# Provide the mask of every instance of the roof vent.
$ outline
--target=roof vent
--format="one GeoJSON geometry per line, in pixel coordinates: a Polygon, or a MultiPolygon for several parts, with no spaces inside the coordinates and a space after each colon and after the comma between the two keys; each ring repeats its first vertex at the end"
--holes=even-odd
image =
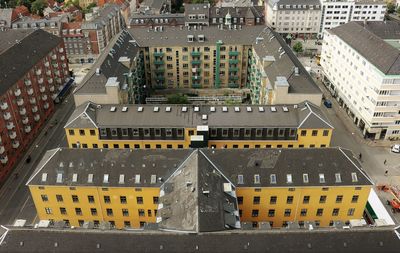
{"type": "Polygon", "coordinates": [[[116,107],[114,106],[113,105],[110,109],[110,112],[115,112],[116,111],[116,107]]]}

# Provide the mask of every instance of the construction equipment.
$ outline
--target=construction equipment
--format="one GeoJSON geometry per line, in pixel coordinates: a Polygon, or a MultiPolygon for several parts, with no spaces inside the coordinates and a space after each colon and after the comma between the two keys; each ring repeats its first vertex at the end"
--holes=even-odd
{"type": "Polygon", "coordinates": [[[391,206],[394,213],[396,212],[400,212],[400,191],[398,187],[396,186],[392,186],[384,184],[376,186],[378,190],[381,190],[389,193],[393,196],[392,200],[387,200],[387,204],[391,206]]]}

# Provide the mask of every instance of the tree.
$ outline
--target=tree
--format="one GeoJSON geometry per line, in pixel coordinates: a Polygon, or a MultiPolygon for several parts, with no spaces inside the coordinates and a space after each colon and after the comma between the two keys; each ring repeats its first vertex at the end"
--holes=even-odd
{"type": "Polygon", "coordinates": [[[31,12],[38,15],[43,16],[43,10],[47,7],[47,3],[46,0],[36,0],[32,3],[31,12]]]}
{"type": "Polygon", "coordinates": [[[296,53],[297,54],[301,53],[302,51],[303,53],[303,47],[301,42],[296,42],[293,47],[293,49],[296,53]]]}
{"type": "Polygon", "coordinates": [[[29,11],[31,11],[31,8],[32,2],[28,0],[17,0],[16,2],[18,6],[24,5],[24,6],[28,8],[29,11]]]}
{"type": "Polygon", "coordinates": [[[395,4],[393,2],[389,2],[388,4],[387,2],[387,12],[390,14],[394,13],[396,8],[395,4]]]}
{"type": "Polygon", "coordinates": [[[170,104],[188,104],[189,102],[187,96],[182,94],[172,94],[174,95],[169,95],[167,98],[167,103],[170,104]]]}

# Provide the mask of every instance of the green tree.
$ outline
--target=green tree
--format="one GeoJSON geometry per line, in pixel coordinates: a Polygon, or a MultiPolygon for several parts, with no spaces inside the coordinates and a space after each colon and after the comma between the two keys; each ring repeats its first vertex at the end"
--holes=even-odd
{"type": "Polygon", "coordinates": [[[17,2],[16,2],[18,6],[19,6],[23,5],[29,9],[30,12],[31,10],[32,2],[28,0],[17,0],[17,2]]]}
{"type": "Polygon", "coordinates": [[[189,102],[187,96],[182,94],[175,94],[167,96],[167,103],[170,104],[188,104],[189,102]]]}
{"type": "Polygon", "coordinates": [[[393,3],[395,2],[390,2],[388,3],[387,4],[387,13],[391,14],[395,12],[396,8],[395,4],[393,3]]]}
{"type": "Polygon", "coordinates": [[[296,53],[297,54],[301,53],[302,51],[303,53],[303,46],[301,42],[296,42],[293,47],[293,49],[296,53]]]}
{"type": "Polygon", "coordinates": [[[46,0],[34,0],[36,1],[32,2],[31,12],[38,15],[43,16],[43,10],[47,7],[47,3],[46,0]]]}

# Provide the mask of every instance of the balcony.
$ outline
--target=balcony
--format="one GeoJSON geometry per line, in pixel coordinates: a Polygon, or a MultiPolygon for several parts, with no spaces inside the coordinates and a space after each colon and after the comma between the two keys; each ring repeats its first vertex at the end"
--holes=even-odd
{"type": "Polygon", "coordinates": [[[3,114],[3,116],[5,120],[9,120],[11,117],[11,116],[10,112],[7,112],[3,114]]]}
{"type": "Polygon", "coordinates": [[[12,130],[15,126],[13,122],[8,122],[6,126],[8,130],[12,130]]]}
{"type": "Polygon", "coordinates": [[[160,68],[156,68],[155,71],[157,73],[161,73],[165,71],[164,67],[158,67],[160,68]]]}
{"type": "Polygon", "coordinates": [[[164,52],[155,52],[153,53],[154,57],[162,57],[164,54],[164,52]]]}
{"type": "Polygon", "coordinates": [[[52,60],[56,60],[57,59],[57,55],[55,54],[54,53],[51,57],[52,60]]]}
{"type": "Polygon", "coordinates": [[[192,60],[191,63],[193,65],[200,65],[201,64],[201,60],[192,60]]]}
{"type": "Polygon", "coordinates": [[[153,62],[155,63],[153,64],[158,65],[164,65],[164,61],[162,60],[157,60],[153,62]]]}
{"type": "Polygon", "coordinates": [[[8,161],[8,157],[6,156],[4,156],[0,158],[0,160],[2,164],[6,164],[8,161]]]}
{"type": "Polygon", "coordinates": [[[57,94],[52,94],[51,97],[54,101],[55,100],[57,96],[57,94]]]}
{"type": "Polygon", "coordinates": [[[197,51],[192,51],[191,54],[192,56],[197,57],[201,56],[201,52],[197,51]]]}
{"type": "Polygon", "coordinates": [[[19,96],[21,95],[21,90],[20,89],[16,89],[14,92],[14,95],[18,97],[19,96]]]}
{"type": "Polygon", "coordinates": [[[63,55],[59,58],[63,61],[65,60],[65,56],[63,55]]]}
{"type": "Polygon", "coordinates": [[[25,126],[24,131],[25,129],[25,133],[30,133],[31,131],[31,126],[25,126]]]}
{"type": "Polygon", "coordinates": [[[192,83],[192,88],[198,89],[196,88],[202,88],[201,84],[199,83],[192,83]]]}
{"type": "Polygon", "coordinates": [[[240,78],[237,76],[229,76],[229,80],[237,80],[240,78]]]}
{"type": "Polygon", "coordinates": [[[54,85],[50,85],[52,86],[49,86],[49,89],[52,93],[55,89],[54,85]]]}
{"type": "Polygon", "coordinates": [[[229,64],[238,64],[239,62],[239,60],[237,59],[229,59],[229,64]]]}
{"type": "Polygon", "coordinates": [[[20,115],[26,115],[26,109],[25,108],[21,108],[19,111],[20,115]]]}
{"type": "Polygon", "coordinates": [[[59,92],[60,91],[63,89],[63,85],[59,85],[58,88],[59,92]]]}
{"type": "Polygon", "coordinates": [[[29,123],[29,118],[28,117],[24,117],[22,120],[22,123],[25,125],[29,123]]]}
{"type": "Polygon", "coordinates": [[[201,80],[201,76],[192,76],[192,80],[194,81],[197,80],[201,80]]]}
{"type": "Polygon", "coordinates": [[[53,82],[53,78],[49,78],[48,81],[49,84],[52,84],[53,82]]]}
{"type": "Polygon", "coordinates": [[[32,110],[33,113],[36,113],[38,110],[38,106],[34,105],[36,106],[33,106],[31,110],[32,110]]]}
{"type": "Polygon", "coordinates": [[[22,106],[24,104],[24,100],[22,99],[17,99],[17,104],[18,106],[22,106]]]}
{"type": "Polygon", "coordinates": [[[67,66],[64,62],[62,65],[63,68],[66,68],[67,66]]]}
{"type": "Polygon", "coordinates": [[[42,100],[45,101],[48,99],[47,95],[45,94],[43,95],[42,96],[42,100]]]}
{"type": "Polygon", "coordinates": [[[163,76],[156,76],[155,78],[157,82],[160,81],[162,81],[162,83],[165,79],[165,77],[163,76]]]}
{"type": "Polygon", "coordinates": [[[24,82],[26,86],[31,86],[32,84],[31,80],[25,80],[24,82]]]}
{"type": "Polygon", "coordinates": [[[68,73],[68,70],[64,70],[64,75],[68,75],[69,71],[68,73]]]}
{"type": "Polygon", "coordinates": [[[56,81],[59,85],[60,84],[62,83],[62,79],[58,77],[57,79],[56,77],[56,81]]]}
{"type": "Polygon", "coordinates": [[[46,66],[44,67],[49,67],[50,65],[50,64],[47,60],[44,65],[46,66]]]}
{"type": "Polygon", "coordinates": [[[58,67],[58,63],[54,63],[52,64],[53,68],[57,69],[58,67]]]}
{"type": "Polygon", "coordinates": [[[41,68],[40,70],[39,68],[36,72],[37,77],[38,76],[42,74],[41,68]]]}
{"type": "Polygon", "coordinates": [[[37,113],[34,117],[34,119],[36,122],[40,120],[40,115],[38,114],[37,113]]]}
{"type": "Polygon", "coordinates": [[[0,107],[1,107],[2,110],[4,110],[8,109],[8,104],[5,102],[3,102],[0,107]]]}
{"type": "Polygon", "coordinates": [[[43,84],[43,80],[44,82],[43,78],[39,78],[41,79],[38,79],[38,83],[41,84],[43,84]]]}
{"type": "Polygon", "coordinates": [[[36,104],[36,98],[30,98],[30,104],[36,104]]]}
{"type": "Polygon", "coordinates": [[[239,54],[239,52],[235,51],[230,51],[229,54],[229,56],[238,56],[239,54]]]}
{"type": "Polygon", "coordinates": [[[237,67],[229,67],[229,72],[235,72],[239,71],[239,68],[237,67]]]}
{"type": "Polygon", "coordinates": [[[33,95],[34,92],[32,88],[31,88],[27,90],[28,95],[33,95]]]}
{"type": "Polygon", "coordinates": [[[56,76],[60,76],[60,74],[61,74],[59,70],[56,70],[55,73],[56,76]]]}
{"type": "Polygon", "coordinates": [[[239,88],[239,84],[235,83],[229,83],[228,86],[230,88],[239,88]]]}
{"type": "Polygon", "coordinates": [[[47,76],[51,76],[51,71],[49,70],[47,70],[46,73],[47,76]]]}
{"type": "Polygon", "coordinates": [[[50,103],[46,102],[43,107],[46,109],[50,108],[49,107],[49,104],[50,103]]]}
{"type": "Polygon", "coordinates": [[[17,149],[20,145],[19,141],[13,141],[12,143],[12,147],[15,149],[17,149]]]}
{"type": "Polygon", "coordinates": [[[63,53],[64,52],[64,48],[60,48],[59,51],[59,53],[63,53]]]}
{"type": "Polygon", "coordinates": [[[10,139],[15,139],[16,137],[16,132],[14,131],[10,131],[9,134],[10,139]]]}
{"type": "Polygon", "coordinates": [[[4,146],[2,144],[0,147],[0,154],[4,154],[5,150],[4,146]]]}
{"type": "Polygon", "coordinates": [[[45,86],[40,86],[40,90],[39,88],[40,92],[43,92],[41,93],[45,92],[45,86]]]}

